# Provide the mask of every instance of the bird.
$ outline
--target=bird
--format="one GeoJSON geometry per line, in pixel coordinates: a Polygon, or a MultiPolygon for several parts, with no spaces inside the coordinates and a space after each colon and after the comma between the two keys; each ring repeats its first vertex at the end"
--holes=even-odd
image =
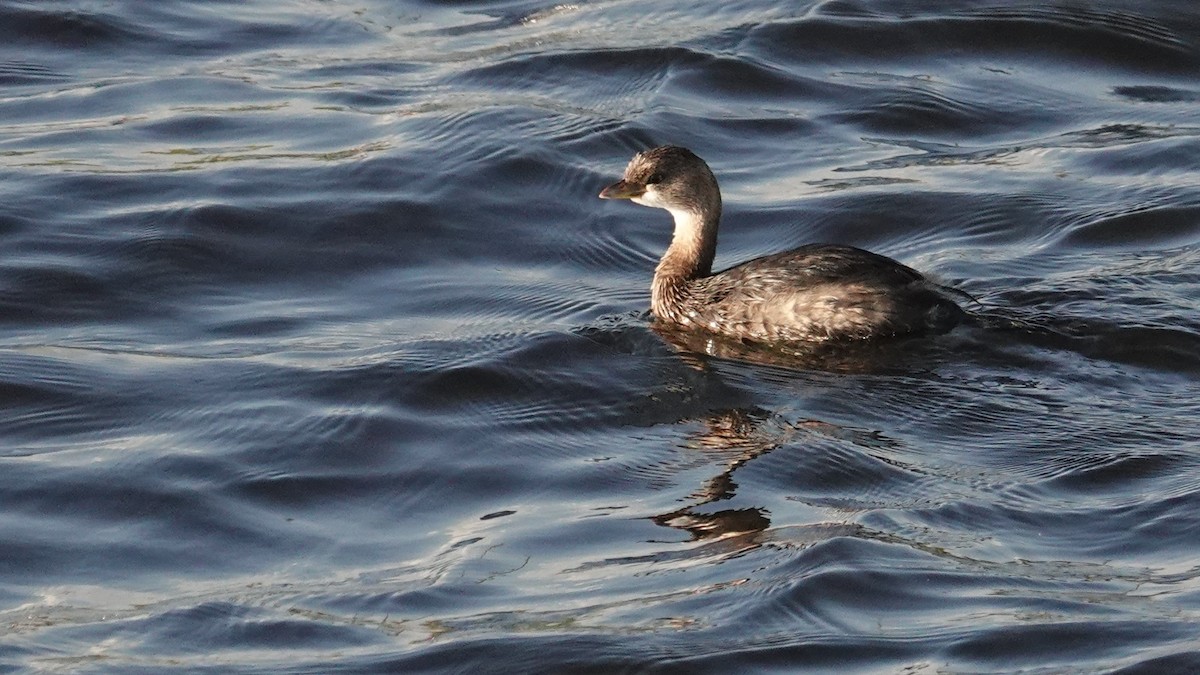
{"type": "Polygon", "coordinates": [[[761,257],[712,273],[723,204],[717,179],[705,161],[687,148],[667,144],[638,152],[628,164],[621,179],[600,191],[601,199],[624,200],[669,211],[674,221],[673,239],[656,267],[651,287],[651,312],[655,320],[667,327],[701,331],[746,343],[777,345],[841,342],[945,333],[970,316],[950,296],[967,294],[935,283],[916,270],[882,255],[844,244],[811,244],[761,257]]]}

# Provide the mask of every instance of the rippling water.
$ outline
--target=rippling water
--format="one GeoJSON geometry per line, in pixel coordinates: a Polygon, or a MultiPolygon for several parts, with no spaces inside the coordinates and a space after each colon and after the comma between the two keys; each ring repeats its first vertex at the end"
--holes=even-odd
{"type": "Polygon", "coordinates": [[[1200,672],[1200,8],[1190,0],[1102,2],[581,2],[165,2],[0,1],[0,399],[0,669],[46,672],[562,672],[567,671],[1200,672]],[[725,188],[726,212],[718,266],[814,240],[854,244],[896,257],[978,297],[991,322],[934,339],[875,344],[805,357],[726,352],[654,331],[647,315],[649,276],[670,235],[666,214],[595,199],[635,150],[670,141],[707,157],[725,188]]]}

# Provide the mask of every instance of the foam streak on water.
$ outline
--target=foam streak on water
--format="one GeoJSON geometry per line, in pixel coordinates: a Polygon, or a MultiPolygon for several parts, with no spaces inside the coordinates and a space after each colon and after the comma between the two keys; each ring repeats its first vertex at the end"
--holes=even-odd
{"type": "Polygon", "coordinates": [[[1200,255],[1200,8],[1185,0],[1134,2],[670,2],[98,2],[0,2],[0,626],[0,669],[40,672],[786,672],[1200,672],[1200,255]],[[708,158],[724,187],[726,210],[718,266],[814,240],[854,244],[896,257],[978,297],[980,322],[942,338],[787,356],[655,331],[646,317],[650,274],[669,237],[666,214],[595,199],[637,149],[669,141],[708,158]]]}

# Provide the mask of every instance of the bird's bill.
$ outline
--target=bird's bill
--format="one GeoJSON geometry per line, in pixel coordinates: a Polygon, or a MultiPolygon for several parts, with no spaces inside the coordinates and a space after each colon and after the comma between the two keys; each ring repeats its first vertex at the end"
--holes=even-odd
{"type": "Polygon", "coordinates": [[[601,191],[599,197],[603,199],[631,199],[640,196],[645,193],[645,186],[624,180],[620,180],[601,191]]]}

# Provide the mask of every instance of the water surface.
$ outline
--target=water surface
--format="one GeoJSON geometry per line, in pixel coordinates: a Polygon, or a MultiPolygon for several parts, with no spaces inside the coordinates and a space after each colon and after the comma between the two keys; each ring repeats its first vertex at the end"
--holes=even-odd
{"type": "Polygon", "coordinates": [[[0,620],[0,668],[36,672],[1013,672],[1195,672],[1200,667],[1200,268],[1200,10],[1192,1],[1112,2],[642,2],[111,2],[0,2],[0,620]],[[853,244],[895,257],[977,297],[992,321],[931,340],[904,340],[779,360],[657,333],[647,314],[650,274],[670,235],[667,214],[595,199],[635,151],[669,141],[706,157],[723,185],[726,213],[717,266],[816,240],[853,244]]]}

